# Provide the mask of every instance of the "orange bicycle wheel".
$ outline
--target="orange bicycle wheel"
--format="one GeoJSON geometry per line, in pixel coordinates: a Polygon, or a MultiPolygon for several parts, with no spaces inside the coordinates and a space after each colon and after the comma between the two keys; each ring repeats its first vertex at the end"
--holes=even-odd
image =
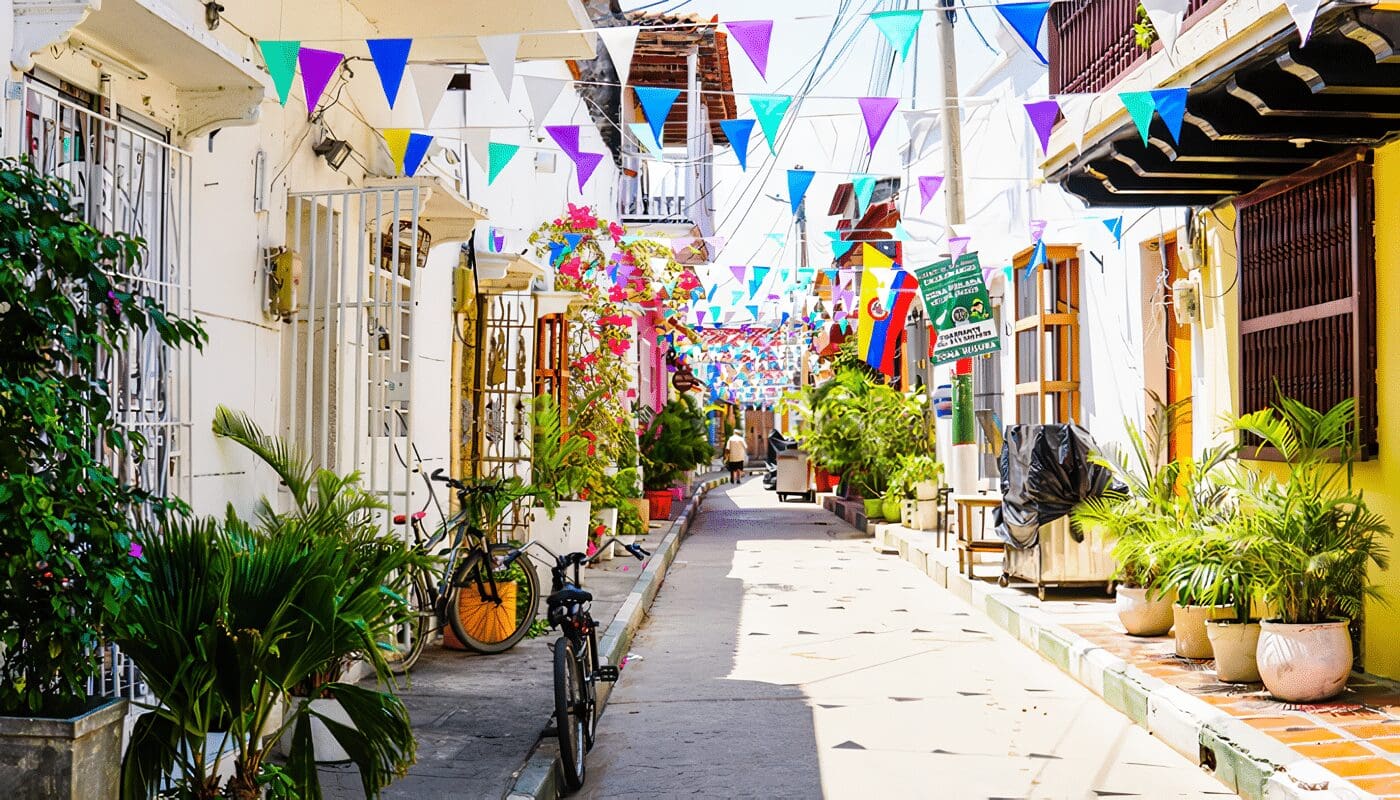
{"type": "Polygon", "coordinates": [[[449,627],[456,642],[468,649],[484,653],[498,653],[510,649],[524,637],[534,620],[538,602],[536,570],[527,556],[523,555],[507,570],[499,566],[514,549],[507,544],[491,545],[489,563],[484,562],[474,567],[473,572],[489,568],[495,585],[495,597],[483,598],[478,579],[485,584],[486,594],[491,592],[484,573],[464,576],[463,585],[454,589],[448,607],[449,627]]]}

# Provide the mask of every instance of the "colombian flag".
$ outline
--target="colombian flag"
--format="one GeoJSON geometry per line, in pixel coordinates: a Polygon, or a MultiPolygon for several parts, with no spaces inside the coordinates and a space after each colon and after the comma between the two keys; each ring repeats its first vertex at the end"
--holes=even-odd
{"type": "Polygon", "coordinates": [[[895,265],[891,259],[868,243],[863,246],[863,269],[861,283],[857,335],[858,350],[868,365],[893,378],[896,345],[905,328],[908,311],[914,299],[916,284],[914,276],[895,265]]]}

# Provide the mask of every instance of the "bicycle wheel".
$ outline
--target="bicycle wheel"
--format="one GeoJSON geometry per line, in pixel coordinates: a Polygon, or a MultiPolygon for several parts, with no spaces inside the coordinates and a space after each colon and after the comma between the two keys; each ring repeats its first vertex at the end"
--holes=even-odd
{"type": "Polygon", "coordinates": [[[512,648],[525,636],[534,620],[539,601],[536,571],[528,555],[522,553],[508,570],[499,566],[515,549],[508,544],[490,545],[488,558],[470,558],[453,583],[452,594],[447,605],[448,622],[457,638],[470,649],[485,654],[500,653],[512,648]],[[483,593],[489,594],[491,586],[486,569],[494,581],[497,599],[483,598],[483,593]]]}
{"type": "Polygon", "coordinates": [[[405,675],[413,668],[426,646],[428,640],[432,635],[435,612],[425,576],[415,570],[405,597],[413,616],[396,629],[394,638],[385,654],[391,670],[396,675],[405,675]]]}
{"type": "Polygon", "coordinates": [[[563,783],[570,792],[580,789],[585,780],[586,726],[587,703],[582,691],[582,681],[572,643],[564,635],[555,642],[554,660],[555,720],[563,770],[563,783]]]}

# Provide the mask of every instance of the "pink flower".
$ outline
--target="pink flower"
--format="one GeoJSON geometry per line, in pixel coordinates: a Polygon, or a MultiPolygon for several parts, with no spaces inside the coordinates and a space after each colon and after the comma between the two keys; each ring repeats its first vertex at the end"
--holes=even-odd
{"type": "Polygon", "coordinates": [[[621,302],[627,300],[629,295],[627,289],[621,286],[614,286],[609,291],[608,296],[609,300],[616,302],[621,302]]]}
{"type": "Polygon", "coordinates": [[[630,343],[624,340],[613,340],[608,342],[609,349],[616,355],[620,356],[626,353],[630,348],[630,343]]]}
{"type": "Polygon", "coordinates": [[[138,542],[133,541],[130,545],[128,553],[129,557],[137,559],[143,558],[143,546],[138,542]]]}

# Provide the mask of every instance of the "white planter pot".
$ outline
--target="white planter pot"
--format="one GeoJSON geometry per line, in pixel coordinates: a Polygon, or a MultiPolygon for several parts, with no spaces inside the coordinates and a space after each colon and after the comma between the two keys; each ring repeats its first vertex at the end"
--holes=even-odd
{"type": "Polygon", "coordinates": [[[587,546],[591,504],[586,501],[561,501],[553,514],[546,512],[543,507],[533,507],[530,520],[530,537],[559,555],[584,551],[587,546]]]}
{"type": "Polygon", "coordinates": [[[1343,621],[1312,624],[1288,624],[1266,621],[1262,623],[1256,654],[1259,673],[1267,690],[1277,699],[1287,702],[1315,702],[1335,696],[1345,688],[1353,661],[1352,646],[1347,623],[1343,621]]]}
{"type": "Polygon", "coordinates": [[[1217,678],[1225,683],[1254,683],[1260,680],[1256,657],[1261,628],[1258,623],[1241,623],[1232,621],[1208,620],[1206,624],[1207,634],[1215,657],[1217,678]]]}
{"type": "MultiPolygon", "coordinates": [[[[350,756],[339,744],[330,730],[319,718],[312,716],[310,721],[314,758],[319,763],[333,763],[350,761],[350,756]]],[[[312,710],[336,722],[349,727],[355,727],[340,702],[332,698],[318,698],[311,700],[310,705],[312,710]]]]}
{"type": "Polygon", "coordinates": [[[1160,596],[1146,588],[1121,586],[1116,587],[1115,608],[1121,624],[1129,635],[1138,636],[1163,636],[1173,627],[1173,596],[1160,596]]]}
{"type": "Polygon", "coordinates": [[[904,527],[912,530],[914,528],[917,511],[917,501],[904,499],[900,501],[901,515],[900,524],[904,527]]]}
{"type": "Polygon", "coordinates": [[[916,484],[916,498],[920,501],[937,501],[938,481],[922,481],[916,484]]]}
{"type": "Polygon", "coordinates": [[[922,531],[932,531],[936,529],[938,524],[938,505],[936,500],[925,500],[921,499],[916,501],[916,508],[913,521],[913,528],[922,531]]]}
{"type": "Polygon", "coordinates": [[[1175,632],[1175,652],[1180,657],[1194,659],[1210,659],[1213,655],[1205,624],[1206,620],[1231,618],[1235,610],[1229,606],[1185,606],[1177,604],[1173,606],[1173,625],[1175,632]]]}
{"type": "Polygon", "coordinates": [[[569,519],[568,531],[565,540],[565,552],[581,552],[586,551],[591,517],[591,503],[587,501],[574,501],[562,501],[559,505],[560,513],[567,515],[569,519]]]}

